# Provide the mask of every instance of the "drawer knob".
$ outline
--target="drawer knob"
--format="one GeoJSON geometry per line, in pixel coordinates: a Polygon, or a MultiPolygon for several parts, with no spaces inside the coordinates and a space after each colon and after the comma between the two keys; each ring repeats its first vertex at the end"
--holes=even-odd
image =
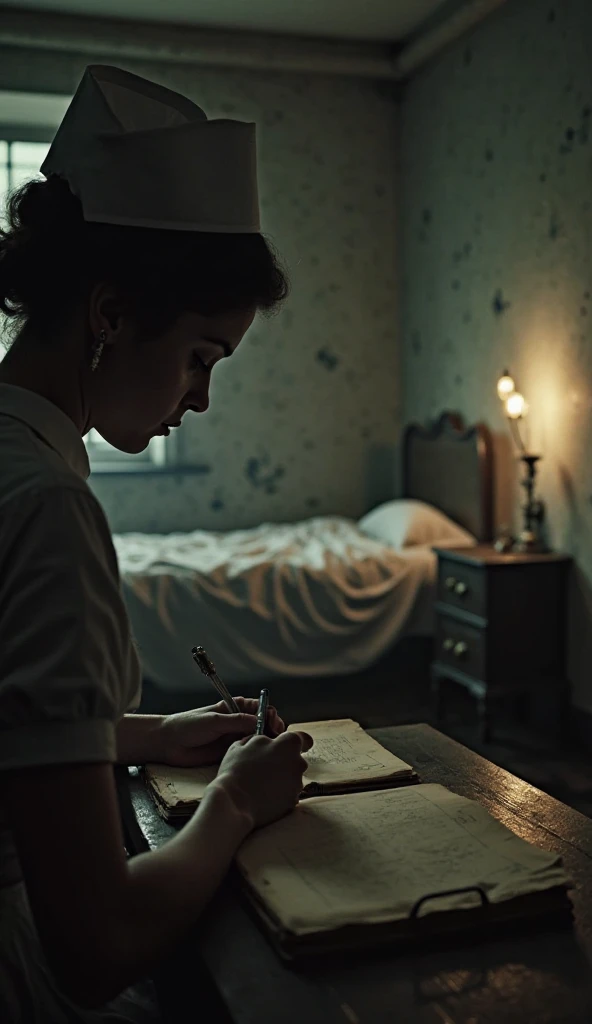
{"type": "Polygon", "coordinates": [[[468,645],[463,641],[459,641],[454,645],[453,652],[456,658],[460,658],[464,657],[468,650],[468,645]]]}
{"type": "Polygon", "coordinates": [[[455,642],[452,638],[445,638],[442,646],[445,651],[450,651],[454,648],[455,642]]]}
{"type": "Polygon", "coordinates": [[[457,580],[453,577],[447,577],[445,581],[445,585],[447,590],[454,591],[457,585],[457,580]]]}
{"type": "Polygon", "coordinates": [[[461,597],[465,595],[468,591],[468,587],[464,582],[460,581],[455,584],[454,590],[456,595],[461,597]]]}

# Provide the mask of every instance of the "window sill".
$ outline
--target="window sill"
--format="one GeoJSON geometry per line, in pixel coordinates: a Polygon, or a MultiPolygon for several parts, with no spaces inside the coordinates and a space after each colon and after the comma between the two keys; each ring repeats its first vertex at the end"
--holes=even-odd
{"type": "Polygon", "coordinates": [[[143,475],[158,476],[205,475],[211,472],[212,466],[205,464],[183,464],[159,466],[144,463],[122,462],[113,461],[109,463],[95,464],[91,463],[91,476],[119,476],[125,475],[136,476],[143,475]]]}

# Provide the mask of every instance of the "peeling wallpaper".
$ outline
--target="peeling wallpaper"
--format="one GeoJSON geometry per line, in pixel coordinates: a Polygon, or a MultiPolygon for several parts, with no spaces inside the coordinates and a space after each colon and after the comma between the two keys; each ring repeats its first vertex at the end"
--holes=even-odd
{"type": "MultiPolygon", "coordinates": [[[[592,4],[587,0],[513,0],[414,79],[406,89],[400,116],[401,337],[403,348],[403,419],[428,418],[445,408],[459,409],[470,423],[482,418],[503,439],[508,433],[494,385],[504,366],[511,370],[528,402],[527,439],[543,455],[538,489],[546,504],[548,537],[554,548],[572,553],[576,562],[570,604],[570,671],[576,704],[592,709],[592,568],[592,275],[591,252],[592,204],[592,4]]],[[[510,476],[517,500],[519,473],[508,450],[507,463],[498,470],[510,476]]]]}
{"type": "Polygon", "coordinates": [[[199,416],[189,415],[184,440],[188,456],[208,468],[202,475],[118,478],[90,477],[93,488],[104,505],[114,530],[168,531],[197,528],[230,529],[327,513],[356,516],[392,493],[400,417],[395,293],[394,152],[396,119],[394,100],[370,82],[325,77],[125,65],[195,98],[211,116],[228,116],[257,121],[262,221],[283,259],[291,278],[292,293],[282,312],[271,319],[257,319],[235,355],[215,368],[209,411],[199,416]]]}

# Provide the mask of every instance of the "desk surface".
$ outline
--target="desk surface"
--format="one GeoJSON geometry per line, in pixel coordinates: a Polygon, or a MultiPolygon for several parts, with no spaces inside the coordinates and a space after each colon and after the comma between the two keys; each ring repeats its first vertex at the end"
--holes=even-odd
{"type": "MultiPolygon", "coordinates": [[[[522,838],[560,854],[576,888],[572,895],[575,919],[574,929],[546,929],[538,934],[530,932],[474,944],[461,944],[404,955],[383,950],[364,961],[324,964],[305,971],[285,966],[270,947],[230,883],[224,885],[189,941],[201,956],[235,1024],[392,1024],[563,1024],[591,1024],[592,1009],[592,821],[424,724],[370,731],[374,737],[417,769],[423,782],[439,782],[458,794],[475,799],[522,838]]],[[[138,775],[131,772],[130,789],[139,829],[131,841],[136,850],[159,846],[175,832],[158,815],[138,775]]]]}

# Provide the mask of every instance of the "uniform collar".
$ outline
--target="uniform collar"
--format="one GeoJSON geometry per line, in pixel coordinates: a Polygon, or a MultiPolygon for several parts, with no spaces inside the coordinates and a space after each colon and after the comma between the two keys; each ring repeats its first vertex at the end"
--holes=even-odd
{"type": "Polygon", "coordinates": [[[21,421],[31,428],[42,440],[58,453],[75,473],[86,480],[90,473],[89,459],[83,440],[72,420],[53,403],[34,392],[14,385],[0,383],[0,413],[21,421]]]}

